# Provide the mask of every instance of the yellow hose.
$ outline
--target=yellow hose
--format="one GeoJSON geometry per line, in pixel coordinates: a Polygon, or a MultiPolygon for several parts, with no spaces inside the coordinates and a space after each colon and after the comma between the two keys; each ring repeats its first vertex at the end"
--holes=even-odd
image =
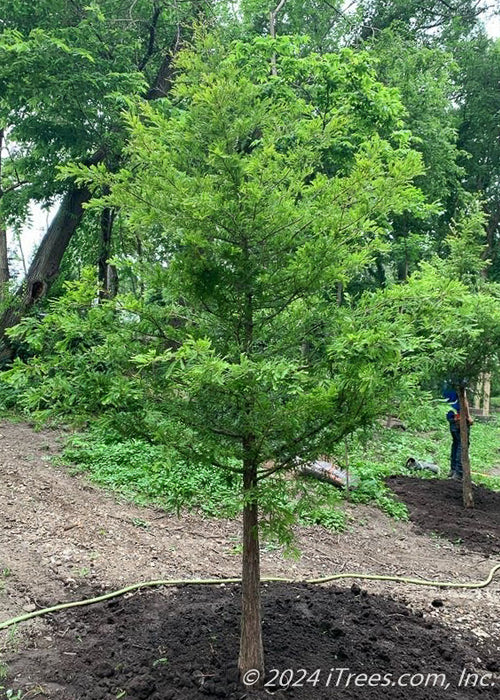
{"type": "MultiPolygon", "coordinates": [[[[228,578],[222,579],[158,580],[134,584],[118,590],[92,598],[83,600],[59,604],[51,607],[24,614],[0,623],[0,630],[31,619],[61,610],[98,603],[139,589],[160,586],[203,585],[215,585],[241,583],[241,578],[228,578]]],[[[264,583],[271,582],[313,584],[321,584],[348,578],[370,580],[391,581],[425,586],[476,589],[484,588],[491,583],[496,572],[500,570],[500,563],[493,566],[485,580],[476,582],[446,582],[386,575],[355,573],[341,573],[321,578],[302,580],[274,577],[263,577],[260,581],[264,583]]]]}

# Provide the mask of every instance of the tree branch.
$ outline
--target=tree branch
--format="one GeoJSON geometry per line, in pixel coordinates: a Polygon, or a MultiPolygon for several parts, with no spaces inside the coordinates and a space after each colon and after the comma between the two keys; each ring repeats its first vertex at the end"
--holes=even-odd
{"type": "Polygon", "coordinates": [[[145,100],[152,100],[164,97],[168,94],[172,83],[174,73],[173,68],[173,61],[181,46],[182,41],[181,38],[180,25],[178,25],[176,35],[169,50],[168,50],[160,67],[153,83],[145,94],[145,100]]]}
{"type": "MultiPolygon", "coordinates": [[[[285,4],[287,0],[280,0],[278,4],[275,9],[270,11],[270,18],[269,33],[272,39],[276,39],[276,17],[285,4]]],[[[276,53],[274,53],[271,60],[272,66],[271,71],[272,75],[277,76],[276,53]]]]}
{"type": "Polygon", "coordinates": [[[150,24],[148,45],[145,53],[138,65],[138,70],[142,72],[146,65],[153,54],[155,45],[156,35],[156,31],[159,19],[161,15],[162,8],[156,1],[153,5],[153,13],[150,24]]]}

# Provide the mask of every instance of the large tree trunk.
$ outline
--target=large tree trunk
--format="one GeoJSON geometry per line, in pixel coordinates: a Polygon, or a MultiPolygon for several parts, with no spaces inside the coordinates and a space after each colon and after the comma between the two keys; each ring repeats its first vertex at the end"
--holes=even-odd
{"type": "Polygon", "coordinates": [[[5,346],[0,353],[0,357],[4,359],[11,353],[5,338],[5,330],[17,324],[23,316],[37,300],[45,295],[51,283],[57,276],[62,258],[74,232],[81,220],[84,212],[83,206],[91,197],[90,191],[86,188],[78,188],[71,191],[65,195],[56,216],[49,227],[28,270],[26,278],[16,294],[16,299],[0,320],[0,334],[5,346]]]}
{"type": "Polygon", "coordinates": [[[474,502],[472,486],[471,469],[469,451],[469,435],[468,416],[467,401],[464,387],[459,385],[458,389],[460,409],[460,428],[461,450],[461,458],[463,477],[463,500],[465,508],[474,508],[474,502]]]}
{"type": "MultiPolygon", "coordinates": [[[[72,190],[66,194],[53,222],[41,242],[35,257],[11,307],[6,311],[0,321],[0,360],[6,360],[12,353],[4,331],[19,322],[22,317],[36,301],[45,295],[51,283],[58,274],[60,263],[73,234],[80,222],[84,213],[82,205],[91,198],[87,188],[72,190]]],[[[181,47],[181,33],[180,26],[172,42],[170,49],[166,51],[164,59],[150,87],[143,96],[147,100],[153,100],[166,96],[170,90],[174,75],[174,59],[181,47]]],[[[115,293],[118,282],[115,269],[107,269],[107,283],[111,294],[115,293]]],[[[105,148],[100,148],[84,163],[90,165],[100,163],[106,156],[105,148]]],[[[151,49],[141,67],[142,69],[152,54],[151,49]]]]}
{"type": "MultiPolygon", "coordinates": [[[[82,218],[84,211],[82,205],[91,198],[89,191],[85,188],[72,190],[65,195],[55,218],[41,242],[23,283],[18,291],[15,301],[0,320],[0,341],[4,346],[0,351],[0,358],[4,359],[11,354],[5,339],[5,330],[16,324],[35,302],[45,295],[51,283],[57,275],[62,258],[72,236],[82,218]]],[[[166,55],[151,86],[144,96],[146,100],[158,99],[168,94],[173,80],[173,61],[182,44],[179,31],[166,55]]],[[[101,147],[85,162],[88,166],[102,161],[107,153],[101,147]]],[[[116,270],[107,270],[106,276],[111,294],[117,286],[116,270]]]]}
{"type": "Polygon", "coordinates": [[[252,670],[256,673],[251,680],[251,685],[255,688],[264,677],[264,657],[262,635],[260,586],[260,559],[258,526],[257,483],[257,466],[250,460],[244,466],[244,495],[245,501],[243,513],[243,552],[242,575],[242,608],[239,665],[240,677],[245,683],[245,674],[252,670]]]}
{"type": "Polygon", "coordinates": [[[490,415],[491,403],[491,373],[486,373],[488,374],[484,374],[483,385],[482,408],[482,415],[486,417],[490,415]]]}
{"type": "Polygon", "coordinates": [[[479,378],[475,387],[474,408],[476,413],[486,417],[490,415],[490,405],[491,383],[491,374],[487,373],[482,373],[479,378]]]}

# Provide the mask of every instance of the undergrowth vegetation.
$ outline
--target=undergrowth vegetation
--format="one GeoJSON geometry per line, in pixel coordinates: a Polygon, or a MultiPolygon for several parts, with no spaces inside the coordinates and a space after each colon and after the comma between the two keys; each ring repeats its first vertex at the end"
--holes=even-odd
{"type": "MultiPolygon", "coordinates": [[[[94,482],[142,505],[152,504],[171,512],[196,511],[208,517],[236,518],[242,507],[241,474],[190,460],[176,449],[174,426],[157,413],[149,415],[150,407],[143,403],[142,420],[131,421],[132,412],[137,417],[136,405],[133,412],[125,401],[118,406],[101,406],[91,423],[65,406],[66,419],[54,402],[33,406],[37,393],[36,377],[32,375],[30,392],[16,382],[3,384],[0,410],[12,420],[27,416],[38,425],[59,425],[66,420],[75,431],[68,437],[62,456],[63,464],[70,465],[74,473],[84,473],[94,482]]],[[[272,477],[263,497],[273,506],[263,510],[274,514],[266,529],[268,538],[290,543],[289,525],[295,522],[305,525],[316,524],[341,531],[349,524],[344,502],[373,504],[392,517],[405,520],[408,516],[406,507],[395,498],[385,482],[387,476],[408,473],[404,463],[410,457],[438,464],[441,477],[446,477],[449,468],[450,437],[444,402],[417,396],[413,407],[410,403],[401,417],[406,429],[387,428],[383,419],[374,429],[359,430],[338,446],[338,452],[330,457],[342,468],[348,463],[350,472],[359,484],[347,494],[329,484],[293,472],[272,477]]],[[[500,491],[500,475],[492,476],[489,472],[499,464],[500,423],[498,417],[487,422],[476,421],[471,433],[471,456],[474,481],[500,491]]],[[[422,478],[434,478],[432,472],[418,472],[422,478]]]]}
{"type": "MultiPolygon", "coordinates": [[[[443,405],[438,403],[425,423],[417,426],[411,426],[406,430],[385,428],[381,426],[379,430],[364,440],[358,439],[353,442],[352,466],[361,477],[361,487],[366,479],[380,480],[390,475],[406,473],[404,466],[409,457],[436,464],[439,468],[439,476],[446,478],[449,472],[451,439],[443,405]]],[[[500,490],[500,450],[500,421],[497,415],[486,421],[477,418],[471,430],[471,463],[474,482],[495,490],[500,490]],[[496,466],[498,475],[494,474],[496,466]]],[[[435,478],[431,471],[422,471],[417,474],[423,478],[435,478]]]]}
{"type": "MultiPolygon", "coordinates": [[[[241,475],[207,466],[188,464],[172,448],[135,438],[126,439],[110,431],[95,428],[86,432],[74,434],[68,441],[63,453],[64,464],[71,464],[74,472],[85,473],[92,481],[142,505],[153,504],[170,511],[194,510],[208,517],[235,518],[241,509],[241,475]]],[[[358,486],[347,494],[326,483],[321,483],[310,477],[300,477],[295,474],[273,480],[273,487],[269,496],[286,520],[295,521],[305,525],[318,524],[328,528],[342,530],[349,524],[344,505],[346,498],[353,503],[372,503],[394,518],[404,519],[408,518],[406,507],[395,498],[385,484],[386,476],[409,473],[405,468],[407,457],[413,457],[438,464],[442,478],[447,476],[449,464],[450,437],[442,405],[438,403],[417,426],[405,430],[389,428],[382,425],[373,433],[358,432],[348,443],[349,469],[359,480],[358,486]]],[[[474,481],[500,491],[500,476],[494,477],[487,473],[499,462],[500,421],[476,422],[471,435],[471,452],[474,481]]],[[[335,457],[340,466],[345,466],[345,452],[335,457]]],[[[419,472],[421,478],[434,478],[433,473],[419,472]]]]}
{"type": "MultiPolygon", "coordinates": [[[[154,504],[169,511],[195,510],[209,517],[235,518],[241,509],[241,475],[209,466],[188,464],[171,448],[152,444],[140,439],[112,438],[102,430],[94,429],[84,433],[77,433],[70,438],[63,453],[63,462],[72,464],[73,473],[84,472],[93,481],[141,504],[154,504]]],[[[317,524],[340,529],[345,526],[345,514],[338,508],[342,495],[330,485],[319,483],[310,478],[297,480],[289,477],[274,477],[270,497],[282,517],[288,512],[288,519],[295,518],[304,524],[317,524]]]]}

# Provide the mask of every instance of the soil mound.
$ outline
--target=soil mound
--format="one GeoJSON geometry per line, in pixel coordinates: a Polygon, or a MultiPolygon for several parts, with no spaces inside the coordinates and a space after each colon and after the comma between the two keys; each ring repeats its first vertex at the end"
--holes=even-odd
{"type": "Polygon", "coordinates": [[[264,698],[327,700],[331,698],[377,700],[388,697],[396,700],[463,699],[474,697],[500,698],[500,667],[494,649],[480,648],[469,639],[452,638],[446,629],[389,598],[368,594],[354,583],[351,589],[275,584],[263,588],[264,626],[268,687],[254,692],[239,685],[236,665],[239,637],[240,587],[187,587],[174,590],[150,590],[133,596],[53,615],[50,619],[52,631],[46,648],[27,649],[8,662],[18,681],[58,700],[182,700],[264,698]],[[476,670],[483,687],[473,676],[467,687],[459,685],[463,669],[476,670]],[[428,674],[441,674],[436,688],[426,679],[428,674]],[[287,690],[278,687],[288,680],[292,682],[287,690]],[[347,679],[347,673],[359,674],[347,679]]]}
{"type": "Polygon", "coordinates": [[[422,532],[441,535],[453,542],[462,544],[470,549],[492,555],[500,555],[500,493],[489,490],[481,486],[474,486],[474,496],[475,506],[472,510],[464,508],[462,497],[462,484],[458,481],[435,479],[424,479],[413,477],[398,476],[388,478],[386,482],[391,489],[408,507],[411,520],[422,532]]]}

